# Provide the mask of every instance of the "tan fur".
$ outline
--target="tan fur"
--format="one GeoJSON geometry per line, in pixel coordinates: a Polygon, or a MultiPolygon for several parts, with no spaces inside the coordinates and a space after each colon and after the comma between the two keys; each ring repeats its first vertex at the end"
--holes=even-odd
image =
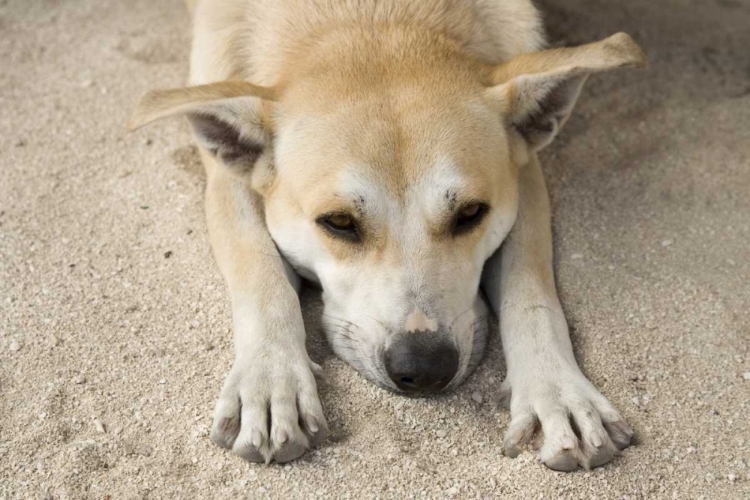
{"type": "Polygon", "coordinates": [[[226,81],[212,84],[172,90],[154,90],[145,94],[138,103],[128,123],[128,130],[133,131],[155,120],[178,114],[183,114],[199,107],[227,99],[243,97],[257,97],[261,99],[273,100],[277,97],[274,89],[266,88],[241,81],[226,81]]]}
{"type": "Polygon", "coordinates": [[[237,360],[219,399],[212,438],[249,460],[290,460],[324,437],[325,425],[304,343],[305,335],[295,289],[299,274],[322,282],[327,313],[375,319],[370,332],[357,332],[363,351],[356,354],[338,348],[335,323],[328,332],[337,353],[380,384],[395,388],[378,361],[367,357],[388,348],[395,330],[438,332],[448,324],[452,341],[460,348],[460,368],[451,385],[459,384],[477,364],[477,328],[486,306],[476,294],[481,275],[492,308],[501,315],[509,369],[507,383],[523,406],[516,410],[507,449],[519,447],[539,418],[549,436],[542,459],[556,470],[604,463],[613,457],[591,449],[588,434],[573,452],[568,445],[572,433],[549,408],[581,409],[573,403],[591,399],[602,403],[585,413],[600,423],[579,422],[584,431],[601,434],[611,452],[618,437],[601,430],[602,422],[620,423],[619,415],[577,370],[555,288],[552,270],[548,203],[535,152],[550,142],[568,118],[587,75],[604,70],[645,64],[646,58],[631,38],[623,33],[582,47],[544,51],[540,17],[528,0],[201,0],[195,7],[195,27],[189,88],[150,92],[141,100],[130,122],[131,129],[176,113],[209,118],[226,129],[204,133],[201,152],[208,174],[206,209],[212,245],[233,301],[237,360]],[[358,225],[361,244],[330,236],[318,221],[330,213],[347,213],[358,225]],[[457,237],[452,231],[458,208],[476,201],[491,207],[485,219],[472,231],[457,237]],[[209,151],[235,135],[241,149],[225,152],[230,159],[253,157],[252,173],[227,167],[209,151]],[[517,360],[536,366],[545,376],[531,378],[517,360]],[[271,426],[266,428],[266,411],[271,413],[271,426]],[[502,255],[497,249],[508,234],[502,255]]]}
{"type": "Polygon", "coordinates": [[[609,70],[619,67],[645,67],[647,63],[647,58],[638,45],[626,33],[618,33],[604,40],[573,48],[562,48],[522,55],[494,68],[491,74],[491,84],[495,85],[507,82],[521,75],[548,72],[552,70],[559,72],[573,71],[590,72],[601,70],[609,70]]]}

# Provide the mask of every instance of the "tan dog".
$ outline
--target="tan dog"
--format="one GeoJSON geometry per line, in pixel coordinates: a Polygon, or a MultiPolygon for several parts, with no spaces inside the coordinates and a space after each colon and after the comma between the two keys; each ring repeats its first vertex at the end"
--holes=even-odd
{"type": "Polygon", "coordinates": [[[586,78],[596,71],[646,64],[644,54],[625,33],[577,48],[544,51],[540,17],[529,0],[204,0],[196,5],[190,88],[148,92],[130,121],[132,129],[171,115],[187,115],[193,125],[207,172],[206,208],[212,246],[232,298],[236,360],[217,403],[212,439],[250,461],[290,461],[324,438],[326,425],[313,374],[318,368],[308,357],[298,295],[299,275],[322,285],[327,335],[335,352],[374,382],[397,391],[435,391],[460,385],[482,359],[488,326],[486,300],[499,318],[508,373],[502,389],[510,392],[511,423],[505,438],[505,453],[514,457],[541,424],[545,436],[540,459],[554,470],[603,465],[631,442],[632,430],[578,368],[554,284],[548,199],[536,151],[550,143],[568,118],[586,78]]]}

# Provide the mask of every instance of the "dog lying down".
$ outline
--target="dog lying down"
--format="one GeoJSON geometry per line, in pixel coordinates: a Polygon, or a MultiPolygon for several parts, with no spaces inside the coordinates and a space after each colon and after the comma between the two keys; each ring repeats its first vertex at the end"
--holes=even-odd
{"type": "Polygon", "coordinates": [[[325,438],[327,426],[313,376],[320,368],[308,358],[298,292],[300,277],[319,283],[323,290],[325,330],[333,351],[374,383],[397,392],[416,393],[450,390],[465,380],[484,356],[489,314],[498,314],[508,375],[499,389],[509,394],[511,421],[504,440],[504,452],[514,458],[540,427],[544,434],[540,460],[550,468],[563,471],[601,466],[629,445],[633,433],[618,412],[581,372],[575,360],[553,277],[549,201],[536,152],[552,141],[568,118],[588,76],[605,70],[646,65],[646,57],[630,37],[622,33],[576,48],[545,50],[539,14],[528,0],[201,0],[195,5],[190,87],[146,93],[131,118],[131,130],[163,117],[186,115],[192,124],[207,174],[206,209],[211,245],[231,295],[236,359],[217,402],[211,438],[247,461],[283,462],[295,459],[325,438]]]}

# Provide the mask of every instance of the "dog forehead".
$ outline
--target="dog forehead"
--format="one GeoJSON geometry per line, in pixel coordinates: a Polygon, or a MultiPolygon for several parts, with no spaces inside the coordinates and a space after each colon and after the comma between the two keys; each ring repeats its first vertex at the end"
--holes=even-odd
{"type": "Polygon", "coordinates": [[[405,175],[394,176],[392,172],[384,171],[371,165],[355,164],[342,168],[335,187],[335,196],[349,199],[362,212],[376,213],[393,212],[399,207],[405,212],[436,214],[453,209],[457,200],[467,187],[467,176],[449,156],[441,154],[427,166],[421,168],[415,179],[405,175]],[[409,184],[406,188],[394,185],[405,181],[409,184]]]}
{"type": "Polygon", "coordinates": [[[388,182],[385,176],[379,175],[377,169],[369,165],[357,164],[351,164],[342,168],[335,187],[335,196],[345,199],[353,204],[361,212],[383,212],[390,206],[397,204],[397,198],[393,190],[389,189],[388,182]]]}
{"type": "Polygon", "coordinates": [[[422,209],[434,214],[453,209],[460,195],[466,191],[467,185],[467,175],[448,155],[439,154],[434,162],[422,171],[420,176],[409,190],[407,198],[412,204],[417,205],[422,209]]]}
{"type": "Polygon", "coordinates": [[[420,111],[413,114],[384,109],[363,111],[360,104],[354,107],[346,106],[347,113],[334,109],[329,114],[303,113],[284,123],[283,132],[277,136],[276,153],[278,171],[288,183],[294,184],[299,195],[328,198],[332,195],[339,197],[338,201],[358,204],[373,211],[384,204],[421,207],[431,212],[444,211],[445,201],[454,203],[456,199],[476,198],[490,189],[487,185],[491,175],[486,175],[492,160],[482,153],[492,149],[485,136],[474,132],[475,127],[469,126],[465,117],[448,120],[443,117],[431,121],[420,111]]]}

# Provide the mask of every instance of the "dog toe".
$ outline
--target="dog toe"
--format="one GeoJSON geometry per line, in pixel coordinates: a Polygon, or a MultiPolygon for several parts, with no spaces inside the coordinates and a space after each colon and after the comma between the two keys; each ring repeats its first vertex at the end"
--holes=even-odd
{"type": "Polygon", "coordinates": [[[289,443],[277,451],[274,455],[273,460],[278,463],[283,463],[291,461],[296,459],[302,456],[308,449],[307,447],[301,444],[297,443],[289,443]]]}
{"type": "Polygon", "coordinates": [[[220,447],[231,450],[240,431],[240,403],[238,399],[234,398],[221,398],[217,404],[210,436],[211,440],[220,447]]]}
{"type": "Polygon", "coordinates": [[[619,420],[612,422],[605,422],[604,425],[612,440],[618,449],[622,450],[629,447],[634,436],[634,433],[630,426],[625,422],[621,420],[619,420]]]}

